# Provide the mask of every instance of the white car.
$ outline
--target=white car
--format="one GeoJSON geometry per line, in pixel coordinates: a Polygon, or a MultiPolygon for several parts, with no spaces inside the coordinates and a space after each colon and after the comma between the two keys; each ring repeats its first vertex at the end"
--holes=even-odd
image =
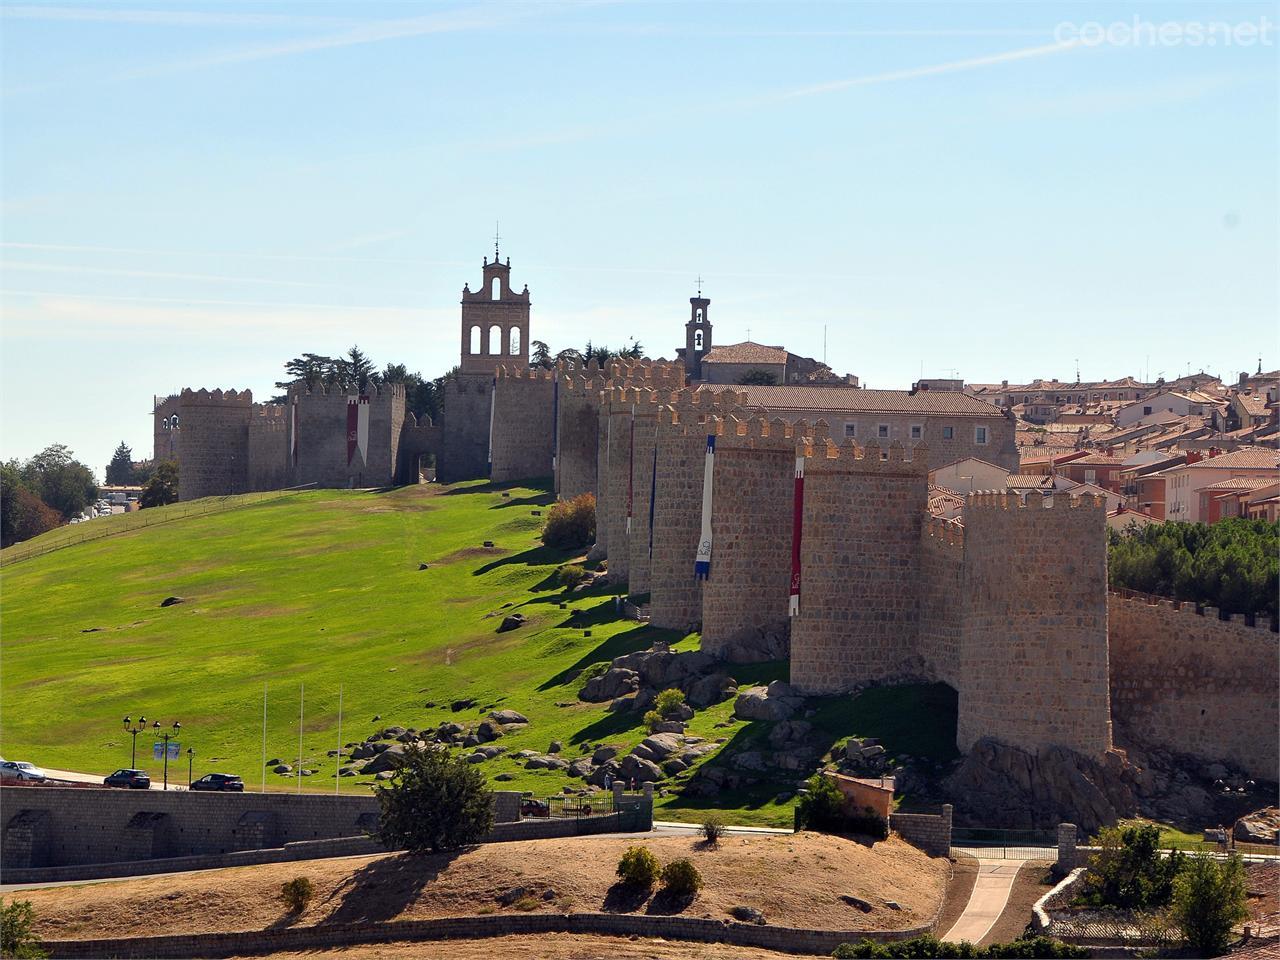
{"type": "Polygon", "coordinates": [[[47,780],[46,772],[29,762],[21,761],[2,761],[0,765],[0,780],[43,782],[47,780]]]}

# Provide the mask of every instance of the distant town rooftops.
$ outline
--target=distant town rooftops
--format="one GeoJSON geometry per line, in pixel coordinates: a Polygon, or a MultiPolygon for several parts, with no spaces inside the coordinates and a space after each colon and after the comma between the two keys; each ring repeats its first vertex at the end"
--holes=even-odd
{"type": "Polygon", "coordinates": [[[790,353],[784,347],[760,344],[752,341],[745,341],[735,344],[715,346],[702,358],[702,363],[763,364],[786,364],[790,353]]]}
{"type": "Polygon", "coordinates": [[[940,391],[875,390],[830,386],[826,387],[745,385],[737,388],[747,393],[747,405],[782,410],[851,413],[914,414],[959,417],[990,418],[1004,416],[999,407],[963,393],[940,391]]]}
{"type": "Polygon", "coordinates": [[[1184,465],[1186,469],[1274,469],[1280,467],[1280,451],[1262,447],[1248,447],[1232,452],[1208,458],[1184,465]]]}

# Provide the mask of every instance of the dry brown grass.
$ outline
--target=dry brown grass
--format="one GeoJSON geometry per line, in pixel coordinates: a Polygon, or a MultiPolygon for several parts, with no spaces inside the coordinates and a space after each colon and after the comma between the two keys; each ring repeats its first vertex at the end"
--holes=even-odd
{"type": "Polygon", "coordinates": [[[585,935],[553,934],[549,935],[516,935],[488,939],[464,941],[395,943],[366,945],[298,953],[279,953],[271,955],[278,960],[491,960],[498,956],[532,958],[547,960],[631,960],[638,957],[647,960],[781,960],[795,955],[754,948],[643,938],[635,939],[585,935]]]}
{"type": "Polygon", "coordinates": [[[512,911],[496,899],[517,886],[536,899],[535,912],[594,911],[682,915],[724,919],[732,906],[745,905],[761,908],[770,924],[823,929],[900,929],[931,921],[942,900],[949,866],[896,839],[868,845],[841,838],[806,833],[797,835],[729,836],[713,847],[689,837],[633,838],[589,838],[483,845],[452,856],[387,855],[265,865],[23,892],[36,908],[38,934],[51,940],[256,929],[285,925],[429,918],[512,911]],[[657,891],[634,893],[616,885],[615,866],[624,849],[642,842],[664,863],[683,855],[692,858],[706,882],[694,901],[674,904],[657,891]],[[292,917],[280,899],[281,883],[298,876],[308,876],[316,890],[305,913],[292,917]],[[875,905],[868,914],[841,901],[841,894],[851,894],[875,905]],[[900,911],[883,906],[885,899],[898,902],[900,911]]]}

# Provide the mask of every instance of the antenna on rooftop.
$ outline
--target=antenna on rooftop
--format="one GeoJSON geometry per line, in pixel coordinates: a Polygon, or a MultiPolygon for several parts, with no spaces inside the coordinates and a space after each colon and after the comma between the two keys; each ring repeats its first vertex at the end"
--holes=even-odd
{"type": "Polygon", "coordinates": [[[495,220],[495,233],[494,237],[495,249],[495,263],[499,257],[499,242],[500,238],[499,229],[499,221],[495,220]]]}
{"type": "Polygon", "coordinates": [[[1075,358],[1076,370],[1076,382],[1078,385],[1081,381],[1080,371],[1079,364],[1079,358],[1075,358]]]}

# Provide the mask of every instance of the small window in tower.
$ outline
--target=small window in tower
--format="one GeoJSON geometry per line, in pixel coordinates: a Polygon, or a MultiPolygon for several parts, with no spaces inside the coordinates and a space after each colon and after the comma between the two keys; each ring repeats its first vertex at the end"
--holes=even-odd
{"type": "Polygon", "coordinates": [[[501,281],[500,277],[494,277],[491,286],[491,300],[501,300],[501,281]]]}
{"type": "Polygon", "coordinates": [[[700,329],[694,332],[694,347],[695,351],[703,351],[703,333],[700,329]]]}
{"type": "Polygon", "coordinates": [[[494,356],[500,356],[502,353],[502,332],[499,326],[495,325],[490,328],[489,333],[488,350],[487,355],[494,356]]]}
{"type": "Polygon", "coordinates": [[[695,316],[696,322],[702,323],[703,318],[703,311],[701,307],[696,310],[695,316]]]}
{"type": "Polygon", "coordinates": [[[521,331],[519,327],[511,327],[509,337],[509,355],[518,357],[521,353],[521,331]]]}
{"type": "Polygon", "coordinates": [[[471,355],[478,355],[482,353],[482,335],[481,326],[474,325],[470,328],[469,335],[468,353],[471,355]]]}

